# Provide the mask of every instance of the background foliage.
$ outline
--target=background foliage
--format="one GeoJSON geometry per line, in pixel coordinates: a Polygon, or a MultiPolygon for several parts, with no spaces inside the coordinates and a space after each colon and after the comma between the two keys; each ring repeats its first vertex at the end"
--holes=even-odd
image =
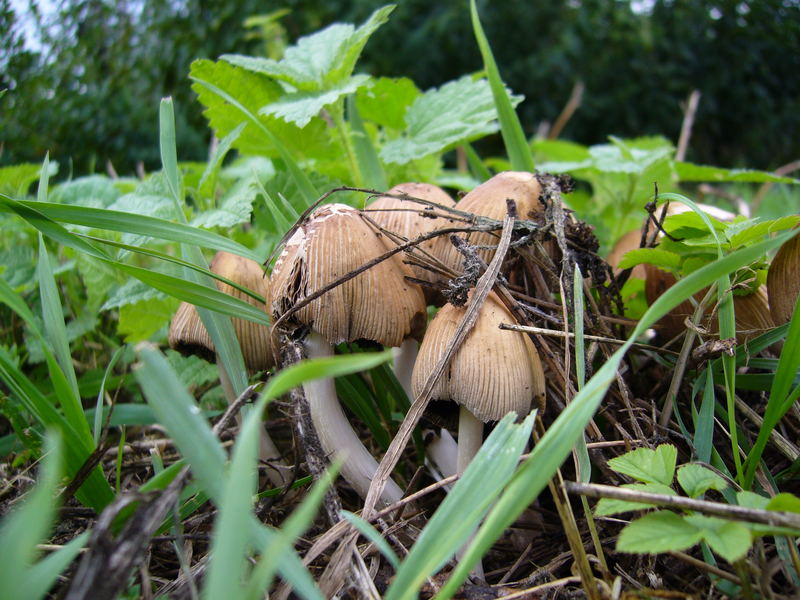
{"type": "MultiPolygon", "coordinates": [[[[688,158],[696,162],[773,169],[798,157],[797,138],[786,133],[800,129],[800,3],[788,0],[763,0],[758,2],[663,0],[644,2],[580,0],[554,3],[477,3],[508,87],[526,97],[519,109],[526,135],[531,136],[541,121],[555,121],[577,80],[586,84],[583,102],[561,136],[586,144],[603,142],[608,134],[626,136],[658,134],[677,140],[682,116],[680,105],[694,88],[703,91],[688,158]]],[[[187,83],[190,60],[233,53],[278,57],[286,42],[333,21],[362,22],[379,3],[374,0],[313,1],[290,0],[268,5],[252,0],[230,3],[214,0],[183,0],[171,3],[91,0],[64,1],[56,14],[42,15],[34,1],[27,16],[15,13],[10,0],[0,0],[0,88],[9,90],[0,100],[0,164],[41,160],[46,151],[77,175],[102,169],[108,158],[120,173],[132,173],[138,160],[149,170],[158,166],[155,107],[160,96],[175,98],[178,141],[184,159],[201,159],[207,155],[208,130],[187,83]],[[37,22],[43,47],[34,49],[24,47],[20,25],[30,18],[37,22]],[[244,26],[246,18],[261,14],[262,18],[244,26]]],[[[453,0],[434,3],[406,0],[399,5],[383,34],[366,48],[360,68],[375,75],[408,76],[424,90],[481,68],[480,54],[472,39],[464,2],[453,0]]],[[[496,151],[490,140],[484,153],[496,151]]]]}

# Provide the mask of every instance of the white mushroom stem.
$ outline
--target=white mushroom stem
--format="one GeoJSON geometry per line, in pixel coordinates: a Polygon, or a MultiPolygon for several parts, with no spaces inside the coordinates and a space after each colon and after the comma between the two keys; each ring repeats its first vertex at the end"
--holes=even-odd
{"type": "Polygon", "coordinates": [[[419,343],[412,338],[407,338],[399,348],[393,348],[394,368],[396,377],[404,389],[410,401],[414,400],[411,382],[413,369],[415,364],[419,349],[419,343]]]}
{"type": "Polygon", "coordinates": [[[432,441],[427,444],[426,449],[426,454],[432,466],[438,469],[438,474],[443,478],[447,478],[457,473],[457,459],[458,445],[448,430],[442,428],[438,434],[434,434],[432,441]]]}
{"type": "MultiPolygon", "coordinates": [[[[327,456],[344,458],[340,473],[363,499],[367,492],[378,465],[375,459],[364,446],[352,428],[343,411],[336,395],[334,380],[330,378],[312,380],[302,385],[310,408],[311,418],[323,449],[327,456]]],[[[332,346],[321,336],[312,330],[305,342],[308,357],[313,359],[333,356],[332,346]]],[[[388,479],[380,501],[387,506],[396,502],[402,498],[403,492],[393,480],[388,479]]]]}
{"type": "Polygon", "coordinates": [[[458,444],[458,448],[457,471],[459,475],[463,474],[469,464],[480,449],[483,442],[483,435],[484,423],[480,420],[468,409],[461,404],[459,415],[458,444]]]}
{"type": "MultiPolygon", "coordinates": [[[[268,463],[266,474],[271,484],[277,487],[284,487],[288,482],[289,478],[288,474],[283,472],[281,468],[288,468],[282,458],[280,452],[262,424],[262,426],[259,430],[259,460],[268,463]]],[[[221,385],[227,400],[229,404],[233,403],[237,398],[231,381],[222,363],[217,354],[217,363],[221,385]]],[[[241,412],[236,415],[237,424],[241,425],[242,419],[241,412]]]]}

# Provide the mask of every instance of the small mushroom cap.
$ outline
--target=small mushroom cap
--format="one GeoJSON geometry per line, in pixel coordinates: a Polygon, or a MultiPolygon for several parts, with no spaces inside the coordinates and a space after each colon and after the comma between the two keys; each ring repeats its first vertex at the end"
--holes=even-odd
{"type": "MultiPolygon", "coordinates": [[[[364,339],[375,341],[385,346],[399,346],[406,337],[420,335],[426,320],[425,304],[420,287],[404,279],[413,274],[396,254],[323,294],[299,310],[289,319],[296,324],[311,327],[332,344],[364,339]]],[[[330,204],[319,208],[300,226],[286,243],[284,250],[276,262],[271,278],[273,295],[272,314],[276,320],[298,302],[386,252],[382,238],[367,222],[358,210],[342,204],[330,204]]]]}
{"type": "MultiPolygon", "coordinates": [[[[493,291],[487,296],[474,326],[435,385],[431,397],[440,400],[452,400],[464,406],[483,422],[498,420],[510,411],[515,411],[520,418],[530,413],[532,400],[540,407],[544,407],[545,383],[542,367],[536,349],[525,333],[499,329],[500,323],[516,323],[515,319],[493,291]]],[[[421,393],[428,378],[448,346],[467,308],[448,305],[441,308],[429,325],[419,351],[412,377],[412,389],[415,397],[421,393]]]]}
{"type": "MultiPolygon", "coordinates": [[[[183,354],[194,354],[211,361],[215,361],[215,351],[213,343],[199,316],[195,305],[184,302],[180,306],[172,322],[169,332],[169,346],[183,354]]],[[[233,318],[232,322],[247,368],[254,371],[270,369],[275,363],[273,345],[268,327],[242,319],[233,318]]],[[[263,296],[269,303],[270,295],[269,282],[261,266],[253,260],[225,252],[218,252],[209,265],[211,271],[226,278],[263,296]]],[[[265,311],[267,304],[261,302],[226,283],[216,280],[217,288],[222,292],[237,298],[265,311]]]]}
{"type": "MultiPolygon", "coordinates": [[[[518,219],[533,219],[544,211],[544,206],[539,199],[542,191],[541,185],[533,173],[517,171],[505,171],[497,174],[465,195],[455,206],[460,210],[502,221],[507,213],[507,199],[512,199],[516,202],[518,219]]],[[[463,258],[446,236],[435,239],[435,255],[456,272],[461,272],[463,258]]],[[[484,232],[473,232],[465,235],[469,243],[475,245],[497,245],[499,236],[484,232]]],[[[478,252],[487,263],[491,261],[495,250],[479,250],[478,252]]]]}
{"type": "Polygon", "coordinates": [[[770,264],[767,281],[770,311],[774,322],[779,325],[789,322],[793,313],[797,298],[800,293],[800,235],[797,235],[783,244],[770,264]]]}
{"type": "MultiPolygon", "coordinates": [[[[419,212],[427,210],[424,205],[411,201],[384,196],[380,196],[367,207],[368,216],[383,228],[410,240],[439,228],[447,227],[449,223],[446,218],[422,216],[419,212]]],[[[404,194],[436,203],[448,207],[454,207],[455,203],[449,195],[438,186],[422,183],[402,183],[390,189],[388,194],[404,194]]],[[[413,264],[409,264],[415,278],[434,283],[440,280],[434,272],[413,264]]],[[[419,248],[442,260],[436,253],[436,249],[444,246],[435,244],[435,238],[418,244],[419,248]]],[[[440,304],[444,302],[432,288],[422,287],[428,303],[440,304]]]]}

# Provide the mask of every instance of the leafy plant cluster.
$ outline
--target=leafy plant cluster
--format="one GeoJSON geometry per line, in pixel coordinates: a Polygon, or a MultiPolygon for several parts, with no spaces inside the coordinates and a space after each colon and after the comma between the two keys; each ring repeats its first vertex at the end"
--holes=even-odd
{"type": "MultiPolygon", "coordinates": [[[[141,544],[154,535],[171,535],[180,561],[182,526],[210,502],[216,508],[207,567],[199,592],[202,597],[260,598],[278,575],[304,599],[323,596],[295,549],[295,541],[310,528],[334,473],[315,484],[278,528],[259,521],[255,500],[276,496],[283,490],[257,492],[256,461],[257,431],[268,404],[305,380],[338,375],[354,409],[385,448],[407,402],[388,368],[389,352],[361,352],[308,362],[273,373],[245,417],[229,455],[208,420],[221,412],[216,366],[156,349],[180,300],[198,306],[237,395],[249,389],[247,376],[229,316],[268,324],[267,314],[217,290],[205,256],[222,249],[263,263],[301,214],[327,191],[342,185],[384,190],[403,180],[428,181],[468,190],[496,169],[547,170],[572,174],[586,186],[566,200],[575,211],[596,224],[604,244],[642,221],[631,213],[651,196],[653,179],[668,192],[683,182],[700,180],[796,183],[761,172],[715,169],[675,160],[672,145],[660,138],[616,139],[598,146],[526,140],[514,109],[523,100],[504,85],[473,2],[470,15],[485,71],[423,91],[409,78],[360,75],[354,69],[367,42],[390,18],[392,6],[377,9],[359,26],[338,23],[301,39],[279,58],[228,55],[192,62],[192,84],[218,142],[207,162],[179,162],[175,114],[170,99],[160,103],[159,170],[142,178],[80,177],[52,186],[56,163],[20,164],[0,169],[0,296],[3,338],[0,347],[0,409],[7,422],[0,448],[19,467],[42,457],[41,480],[0,528],[0,544],[20,550],[3,566],[0,578],[16,598],[42,597],[85,544],[91,549],[146,519],[152,524],[141,544]],[[140,481],[126,487],[122,477],[127,432],[156,423],[164,427],[180,456],[169,461],[155,448],[140,481]],[[55,518],[54,492],[60,488],[60,501],[88,506],[101,516],[89,531],[43,558],[36,550],[55,518]],[[470,143],[500,131],[508,158],[482,159],[470,143]],[[468,170],[447,170],[444,155],[456,147],[467,158],[468,170]],[[173,498],[168,506],[149,501],[154,498],[173,498]],[[354,374],[369,371],[371,386],[354,374]],[[110,470],[103,458],[117,450],[110,470]],[[131,488],[141,493],[128,503],[131,488]]],[[[516,424],[509,416],[495,427],[477,456],[402,558],[371,523],[347,516],[357,530],[376,545],[391,566],[393,580],[385,592],[387,598],[414,598],[461,548],[462,558],[443,581],[438,597],[452,597],[481,557],[542,491],[574,448],[589,462],[582,434],[614,383],[630,349],[662,315],[689,296],[715,283],[724,297],[728,274],[761,260],[793,234],[767,235],[792,225],[792,220],[778,223],[749,222],[726,237],[745,236],[744,243],[715,244],[715,259],[695,266],[645,312],[628,337],[599,361],[588,361],[580,327],[573,348],[577,391],[525,458],[523,453],[534,428],[535,414],[516,424]]],[[[681,425],[691,451],[751,490],[755,470],[770,471],[761,459],[766,444],[761,434],[746,463],[729,468],[714,447],[715,380],[733,395],[735,371],[755,352],[782,338],[790,350],[800,345],[800,318],[791,323],[695,373],[695,397],[702,402],[681,425]]],[[[786,352],[769,364],[757,388],[772,393],[762,432],[767,436],[799,392],[795,380],[800,352],[786,352]]],[[[722,557],[739,558],[726,541],[742,530],[679,515],[722,557]]],[[[115,574],[91,572],[88,559],[75,581],[124,582],[116,593],[138,594],[131,573],[139,552],[118,563],[115,574]]],[[[671,489],[676,460],[663,446],[646,458],[665,465],[646,480],[671,489]]],[[[680,468],[678,481],[690,496],[716,487],[686,482],[693,469],[680,468]]],[[[576,314],[583,314],[582,277],[575,276],[576,314]]],[[[365,196],[340,192],[334,199],[360,206],[365,196]]],[[[621,458],[612,467],[632,475],[621,458]]],[[[730,401],[721,410],[736,414],[730,401]]]]}

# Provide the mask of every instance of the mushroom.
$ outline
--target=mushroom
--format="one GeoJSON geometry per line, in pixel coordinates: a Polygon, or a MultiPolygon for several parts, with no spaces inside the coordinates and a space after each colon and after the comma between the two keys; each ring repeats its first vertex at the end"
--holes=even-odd
{"type": "MultiPolygon", "coordinates": [[[[237,399],[228,375],[219,360],[211,338],[202,322],[195,306],[184,301],[180,306],[170,326],[168,337],[170,347],[185,355],[197,355],[218,365],[220,380],[227,400],[230,404],[237,399]]],[[[269,328],[243,319],[232,318],[232,322],[247,369],[254,372],[271,368],[275,363],[269,328]]],[[[261,266],[253,260],[225,252],[217,252],[209,266],[211,271],[262,295],[269,302],[270,295],[268,281],[261,266]]],[[[260,458],[267,462],[282,465],[281,455],[268,433],[262,427],[260,442],[260,458]]],[[[217,289],[265,310],[267,305],[227,283],[216,280],[217,289]]],[[[267,474],[273,485],[281,487],[289,480],[280,469],[270,468],[267,474]]]]}
{"type": "MultiPolygon", "coordinates": [[[[497,174],[465,195],[455,206],[460,210],[501,221],[507,214],[507,198],[515,201],[519,219],[532,219],[544,212],[545,207],[540,200],[542,188],[535,174],[521,171],[506,171],[497,174]]],[[[434,239],[434,252],[449,267],[458,272],[462,270],[463,258],[445,236],[434,239]]],[[[497,245],[497,236],[487,232],[471,232],[464,235],[471,245],[497,245]]],[[[488,263],[494,255],[494,250],[480,248],[477,253],[488,263]]]]}
{"type": "MultiPolygon", "coordinates": [[[[424,216],[420,213],[425,211],[425,206],[410,200],[403,200],[387,196],[380,196],[364,210],[372,220],[386,230],[410,240],[444,226],[447,221],[440,217],[424,216]]],[[[386,193],[397,195],[404,194],[452,208],[456,204],[447,193],[437,186],[423,183],[401,183],[392,188],[386,193]]],[[[394,353],[395,374],[409,397],[411,397],[410,383],[413,366],[417,356],[418,344],[413,338],[408,338],[394,353]]],[[[411,264],[410,268],[416,278],[433,284],[438,282],[440,278],[433,272],[415,264],[411,264]]],[[[426,302],[438,306],[444,304],[444,299],[435,287],[422,286],[426,302]]],[[[419,244],[418,248],[442,260],[437,254],[435,240],[427,240],[419,244]]],[[[388,246],[393,243],[389,240],[385,240],[388,246]]]]}
{"type": "Polygon", "coordinates": [[[772,317],[776,325],[781,325],[790,321],[794,310],[798,295],[800,295],[800,236],[795,236],[783,244],[772,261],[768,270],[767,285],[769,292],[769,306],[772,317]]]}
{"type": "MultiPolygon", "coordinates": [[[[532,400],[540,407],[544,407],[545,381],[537,351],[525,333],[499,329],[501,323],[515,322],[514,317],[493,291],[487,297],[474,326],[452,358],[449,367],[436,383],[431,393],[431,399],[456,401],[460,406],[459,419],[457,473],[462,474],[481,446],[484,423],[498,420],[513,410],[521,418],[529,413],[532,400]]],[[[428,326],[412,376],[412,387],[415,395],[421,393],[428,378],[446,349],[467,308],[448,305],[441,308],[428,326]]]]}
{"type": "MultiPolygon", "coordinates": [[[[331,345],[363,339],[370,340],[389,347],[399,346],[405,338],[420,334],[426,319],[425,305],[421,288],[405,279],[412,271],[395,255],[324,293],[286,318],[285,326],[291,330],[310,330],[304,342],[309,358],[332,355],[331,345]]],[[[317,208],[289,239],[272,272],[272,314],[277,320],[309,295],[324,289],[336,280],[386,252],[383,241],[357,210],[343,204],[332,204],[317,208]]],[[[312,419],[324,451],[328,454],[347,455],[340,473],[361,496],[365,497],[377,465],[348,422],[337,399],[333,379],[321,379],[303,384],[312,419]]],[[[400,499],[403,491],[390,479],[380,500],[387,505],[400,499]]]]}

